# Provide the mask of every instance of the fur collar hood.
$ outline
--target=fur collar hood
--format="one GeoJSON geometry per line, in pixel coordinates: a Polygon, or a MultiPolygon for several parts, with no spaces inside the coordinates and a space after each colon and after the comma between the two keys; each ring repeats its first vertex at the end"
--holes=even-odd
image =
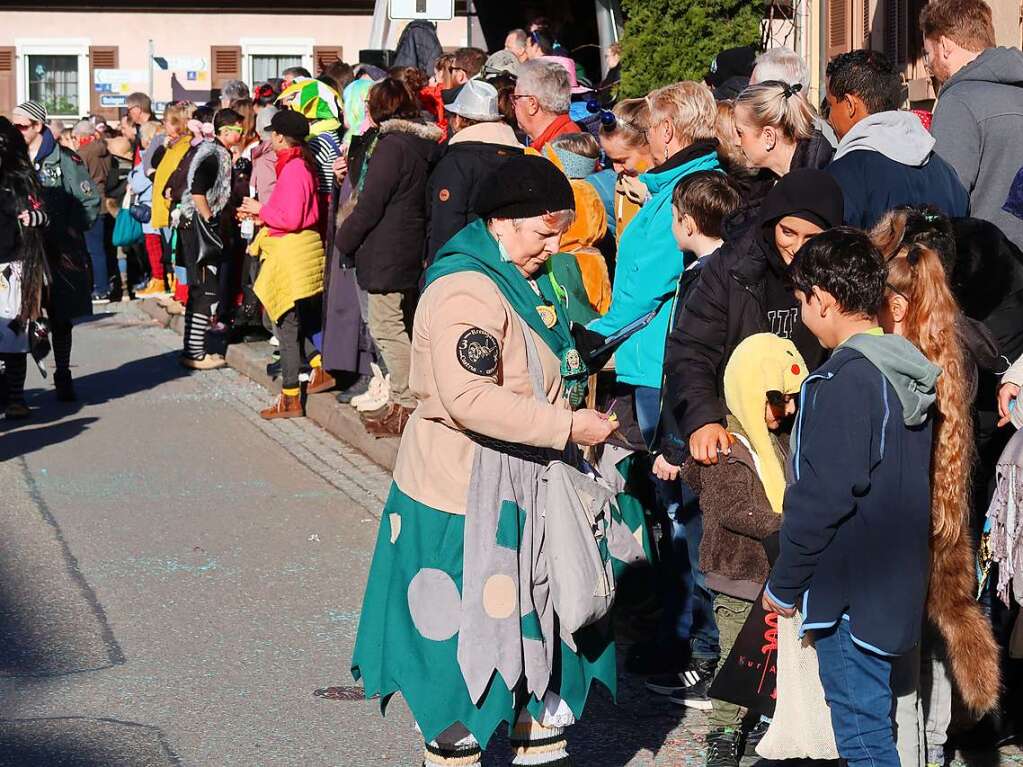
{"type": "Polygon", "coordinates": [[[434,124],[396,118],[384,121],[381,125],[379,130],[381,137],[391,134],[406,134],[429,141],[438,142],[442,140],[443,136],[441,129],[434,124]]]}

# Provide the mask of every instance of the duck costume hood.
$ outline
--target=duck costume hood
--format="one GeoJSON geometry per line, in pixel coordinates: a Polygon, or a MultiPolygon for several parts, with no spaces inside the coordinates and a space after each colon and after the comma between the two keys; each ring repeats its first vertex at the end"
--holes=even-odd
{"type": "Polygon", "coordinates": [[[761,478],[767,497],[775,513],[781,514],[786,483],[784,469],[771,441],[770,434],[765,421],[765,405],[773,391],[787,396],[797,394],[808,373],[806,363],[791,340],[781,338],[771,333],[761,333],[748,337],[737,346],[726,367],[724,375],[724,391],[726,405],[745,432],[757,459],[761,478]]]}

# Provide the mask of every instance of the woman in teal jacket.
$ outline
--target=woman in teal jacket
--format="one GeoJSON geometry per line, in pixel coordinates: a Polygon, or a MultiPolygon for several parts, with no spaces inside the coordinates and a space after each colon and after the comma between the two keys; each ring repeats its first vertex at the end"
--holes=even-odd
{"type": "Polygon", "coordinates": [[[621,344],[615,353],[617,380],[636,389],[637,418],[648,444],[657,423],[665,341],[672,312],[673,299],[683,267],[683,259],[672,234],[672,193],[678,182],[692,173],[719,169],[715,131],[716,106],[711,93],[703,84],[685,81],[655,91],[648,96],[652,114],[647,134],[653,156],[660,164],[640,178],[649,191],[649,198],[621,236],[610,308],[606,315],[589,323],[588,329],[605,337],[653,311],[658,312],[650,323],[621,344]]]}

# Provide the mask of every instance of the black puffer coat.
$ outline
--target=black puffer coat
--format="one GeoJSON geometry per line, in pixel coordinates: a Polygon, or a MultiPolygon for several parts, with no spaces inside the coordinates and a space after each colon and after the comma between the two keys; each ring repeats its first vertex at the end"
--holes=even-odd
{"type": "Polygon", "coordinates": [[[354,210],[340,226],[335,237],[334,250],[345,263],[354,257],[358,283],[366,291],[372,293],[398,292],[417,288],[422,271],[425,255],[427,215],[426,208],[426,191],[428,178],[439,152],[440,129],[433,125],[392,118],[381,125],[377,143],[369,158],[365,181],[354,210]]]}
{"type": "Polygon", "coordinates": [[[463,130],[453,137],[430,178],[428,188],[430,222],[429,227],[427,260],[430,264],[439,249],[454,235],[475,219],[474,202],[481,182],[511,157],[523,154],[523,147],[518,145],[513,130],[503,123],[481,123],[463,130]]]}
{"type": "MultiPolygon", "coordinates": [[[[788,175],[769,193],[760,209],[746,208],[727,222],[724,246],[706,259],[698,280],[668,336],[665,357],[665,382],[662,407],[672,409],[678,428],[678,439],[686,441],[694,431],[707,424],[723,423],[727,412],[723,399],[723,375],[727,363],[738,344],[751,335],[771,331],[766,302],[769,281],[784,281],[781,258],[767,240],[773,223],[784,216],[808,211],[831,225],[840,225],[843,213],[841,193],[834,181],[819,171],[802,170],[788,175]]],[[[811,335],[796,323],[790,335],[811,371],[825,360],[825,352],[811,335]]],[[[675,464],[682,455],[666,455],[675,464]]]]}

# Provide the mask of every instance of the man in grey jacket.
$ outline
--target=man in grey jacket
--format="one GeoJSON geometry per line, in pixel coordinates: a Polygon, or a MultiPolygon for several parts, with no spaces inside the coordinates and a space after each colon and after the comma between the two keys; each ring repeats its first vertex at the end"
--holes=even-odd
{"type": "Polygon", "coordinates": [[[1003,210],[1013,179],[1023,165],[1023,55],[1017,48],[996,47],[991,8],[982,0],[935,0],[924,6],[920,18],[926,61],[929,71],[942,85],[933,118],[932,131],[936,140],[935,151],[953,166],[970,194],[971,215],[995,223],[1015,245],[1023,247],[1023,220],[1003,210]]]}

